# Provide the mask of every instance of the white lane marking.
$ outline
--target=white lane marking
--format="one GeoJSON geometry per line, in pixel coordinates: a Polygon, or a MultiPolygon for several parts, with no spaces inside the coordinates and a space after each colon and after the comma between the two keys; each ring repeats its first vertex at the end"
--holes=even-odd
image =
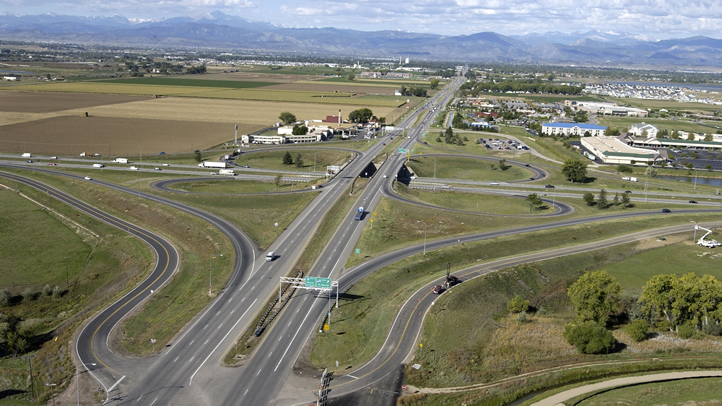
{"type": "Polygon", "coordinates": [[[273,352],[269,353],[268,357],[270,358],[270,357],[273,352]]]}
{"type": "Polygon", "coordinates": [[[179,358],[179,356],[175,358],[173,362],[174,364],[179,358]]]}
{"type": "Polygon", "coordinates": [[[254,286],[250,289],[253,290],[255,289],[255,286],[254,286]]]}
{"type": "Polygon", "coordinates": [[[313,306],[310,306],[309,310],[300,325],[293,337],[290,341],[287,347],[277,365],[274,370],[274,372],[276,372],[278,368],[283,360],[283,359],[292,345],[297,335],[300,331],[301,329],[304,325],[307,318],[310,314],[313,309],[313,306]]]}
{"type": "Polygon", "coordinates": [[[205,343],[204,344],[204,345],[208,343],[209,339],[207,339],[205,343]]]}
{"type": "Polygon", "coordinates": [[[258,373],[257,371],[257,376],[261,374],[259,373],[263,370],[261,369],[259,369],[258,373]]]}
{"type": "Polygon", "coordinates": [[[137,400],[136,402],[139,402],[140,400],[144,395],[141,395],[137,400]]]}
{"type": "Polygon", "coordinates": [[[220,309],[216,314],[217,317],[220,313],[220,309]]]}
{"type": "Polygon", "coordinates": [[[149,405],[151,406],[159,399],[157,398],[149,405]]]}
{"type": "Polygon", "coordinates": [[[249,390],[250,389],[246,389],[245,393],[244,391],[244,397],[246,395],[249,390]]]}
{"type": "Polygon", "coordinates": [[[232,314],[235,312],[235,309],[234,309],[229,313],[232,314]]]}
{"type": "Polygon", "coordinates": [[[190,358],[192,359],[189,360],[190,363],[194,358],[194,356],[190,358]]]}
{"type": "Polygon", "coordinates": [[[192,340],[189,344],[189,346],[193,344],[194,342],[194,340],[192,340]]]}
{"type": "Polygon", "coordinates": [[[227,301],[230,303],[233,299],[234,298],[231,298],[227,301]]]}
{"type": "Polygon", "coordinates": [[[200,369],[207,361],[231,332],[236,326],[250,310],[257,300],[258,299],[254,299],[253,303],[249,307],[224,336],[218,343],[214,349],[210,352],[206,358],[196,370],[192,375],[189,381],[189,386],[192,385],[192,381],[194,377],[200,369]]]}
{"type": "Polygon", "coordinates": [[[208,326],[207,324],[206,327],[205,325],[203,329],[205,330],[208,326]]]}
{"type": "Polygon", "coordinates": [[[223,324],[220,324],[218,328],[219,330],[221,328],[223,324]]]}
{"type": "Polygon", "coordinates": [[[354,379],[360,379],[352,375],[347,374],[346,376],[350,377],[354,379]]]}
{"type": "Polygon", "coordinates": [[[291,322],[292,323],[292,319],[291,321],[290,320],[287,326],[287,327],[290,326],[291,322]]]}

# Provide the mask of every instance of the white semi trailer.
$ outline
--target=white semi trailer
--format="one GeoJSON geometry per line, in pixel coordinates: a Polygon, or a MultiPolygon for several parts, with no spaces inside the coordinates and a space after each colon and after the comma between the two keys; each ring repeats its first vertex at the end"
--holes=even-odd
{"type": "Polygon", "coordinates": [[[208,161],[198,164],[199,167],[206,168],[227,168],[228,166],[226,162],[215,162],[208,161]]]}

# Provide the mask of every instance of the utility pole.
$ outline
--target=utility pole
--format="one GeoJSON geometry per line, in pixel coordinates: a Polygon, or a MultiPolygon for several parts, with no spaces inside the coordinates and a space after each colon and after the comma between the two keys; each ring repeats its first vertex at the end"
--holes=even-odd
{"type": "Polygon", "coordinates": [[[65,258],[66,266],[66,288],[70,287],[69,286],[69,273],[68,262],[68,258],[67,256],[63,258],[65,258]]]}
{"type": "Polygon", "coordinates": [[[30,377],[31,387],[31,395],[34,396],[34,384],[32,370],[32,366],[31,359],[37,356],[35,355],[30,355],[23,357],[23,358],[28,360],[29,364],[30,377]]]}

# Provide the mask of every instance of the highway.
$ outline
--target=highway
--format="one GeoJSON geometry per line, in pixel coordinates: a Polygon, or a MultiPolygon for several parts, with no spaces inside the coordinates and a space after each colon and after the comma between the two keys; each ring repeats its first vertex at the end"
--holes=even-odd
{"type": "MultiPolygon", "coordinates": [[[[279,257],[269,263],[260,259],[264,256],[238,227],[216,216],[153,194],[140,192],[110,183],[94,180],[90,182],[161,203],[194,214],[222,230],[234,245],[236,256],[233,276],[219,296],[198,315],[177,338],[159,350],[156,356],[142,360],[126,360],[112,354],[105,340],[112,329],[137,302],[118,301],[124,304],[114,310],[106,309],[85,327],[75,343],[82,363],[98,361],[101,365],[92,371],[107,390],[121,376],[127,377],[110,395],[107,404],[160,405],[199,405],[234,404],[249,405],[290,404],[289,399],[279,394],[302,348],[327,313],[329,301],[326,293],[299,291],[263,335],[253,354],[241,368],[224,368],[219,365],[222,358],[263,307],[269,297],[277,295],[279,278],[288,274],[304,250],[323,218],[356,177],[385,146],[379,142],[355,158],[339,175],[321,189],[315,191],[318,195],[268,249],[279,257]]],[[[350,270],[342,270],[381,196],[396,196],[390,189],[396,175],[406,162],[406,155],[396,154],[389,157],[360,193],[357,205],[365,208],[366,215],[360,222],[353,219],[354,207],[348,212],[307,275],[327,277],[340,281],[341,290],[376,270],[414,254],[456,244],[521,233],[607,220],[655,215],[659,212],[632,212],[592,218],[574,219],[545,224],[431,241],[426,244],[403,248],[378,257],[350,270]]],[[[401,310],[387,341],[381,351],[370,363],[345,377],[336,377],[332,396],[348,394],[373,384],[397,371],[414,346],[413,332],[420,328],[422,319],[409,318],[401,332],[397,331],[406,316],[401,310]]],[[[426,113],[446,103],[462,80],[458,78],[418,110],[408,115],[398,127],[411,129],[399,147],[411,149],[434,116],[426,113]],[[426,114],[420,125],[412,128],[420,114],[426,114]]],[[[158,267],[165,269],[164,275],[170,275],[178,265],[177,252],[175,263],[159,254],[158,267]]],[[[41,171],[70,177],[83,181],[81,176],[44,169],[34,168],[41,171]]],[[[137,301],[142,301],[158,283],[141,289],[137,301]]],[[[698,209],[694,210],[675,210],[675,213],[705,213],[722,211],[698,209]]],[[[483,272],[485,268],[465,273],[467,279],[483,272]]],[[[419,299],[427,300],[428,292],[418,291],[419,299]]],[[[5,164],[9,167],[28,169],[26,165],[5,164]]],[[[127,225],[141,235],[146,231],[127,225]]]]}

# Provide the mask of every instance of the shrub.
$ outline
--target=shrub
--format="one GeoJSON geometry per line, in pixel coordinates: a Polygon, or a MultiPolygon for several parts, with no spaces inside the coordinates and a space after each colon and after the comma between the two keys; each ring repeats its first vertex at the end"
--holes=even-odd
{"type": "Polygon", "coordinates": [[[4,289],[0,290],[0,306],[4,307],[5,306],[9,305],[10,300],[12,296],[8,290],[7,289],[4,289]]]}
{"type": "Polygon", "coordinates": [[[526,311],[521,311],[518,315],[516,319],[518,322],[523,323],[528,323],[530,320],[528,316],[526,311]]]}
{"type": "Polygon", "coordinates": [[[577,348],[577,351],[581,354],[602,354],[611,352],[615,348],[616,340],[610,331],[593,321],[587,321],[582,323],[574,323],[565,325],[563,335],[566,341],[577,348]]]}
{"type": "Polygon", "coordinates": [[[530,304],[529,300],[525,300],[519,295],[517,295],[508,302],[507,307],[508,311],[513,313],[517,313],[526,312],[528,309],[530,304]]]}
{"type": "Polygon", "coordinates": [[[695,327],[690,324],[683,324],[678,326],[677,331],[678,337],[683,339],[687,339],[692,338],[695,334],[696,332],[695,327]]]}
{"type": "Polygon", "coordinates": [[[635,320],[626,326],[625,330],[630,336],[634,341],[638,342],[644,340],[649,332],[649,323],[644,320],[635,320]]]}
{"type": "Polygon", "coordinates": [[[29,287],[22,291],[23,300],[27,301],[31,301],[35,299],[35,294],[29,287]]]}
{"type": "Polygon", "coordinates": [[[58,298],[61,297],[63,292],[61,288],[58,288],[60,287],[56,285],[52,291],[52,295],[54,298],[58,298]]]}
{"type": "Polygon", "coordinates": [[[722,335],[722,326],[714,322],[710,323],[709,323],[702,326],[702,331],[707,334],[714,336],[718,336],[722,335]]]}
{"type": "Polygon", "coordinates": [[[622,164],[621,164],[617,166],[617,171],[623,173],[632,173],[633,171],[633,170],[630,166],[622,164]]]}
{"type": "Polygon", "coordinates": [[[43,293],[45,296],[49,296],[52,292],[52,289],[49,284],[46,284],[43,288],[43,293]]]}

